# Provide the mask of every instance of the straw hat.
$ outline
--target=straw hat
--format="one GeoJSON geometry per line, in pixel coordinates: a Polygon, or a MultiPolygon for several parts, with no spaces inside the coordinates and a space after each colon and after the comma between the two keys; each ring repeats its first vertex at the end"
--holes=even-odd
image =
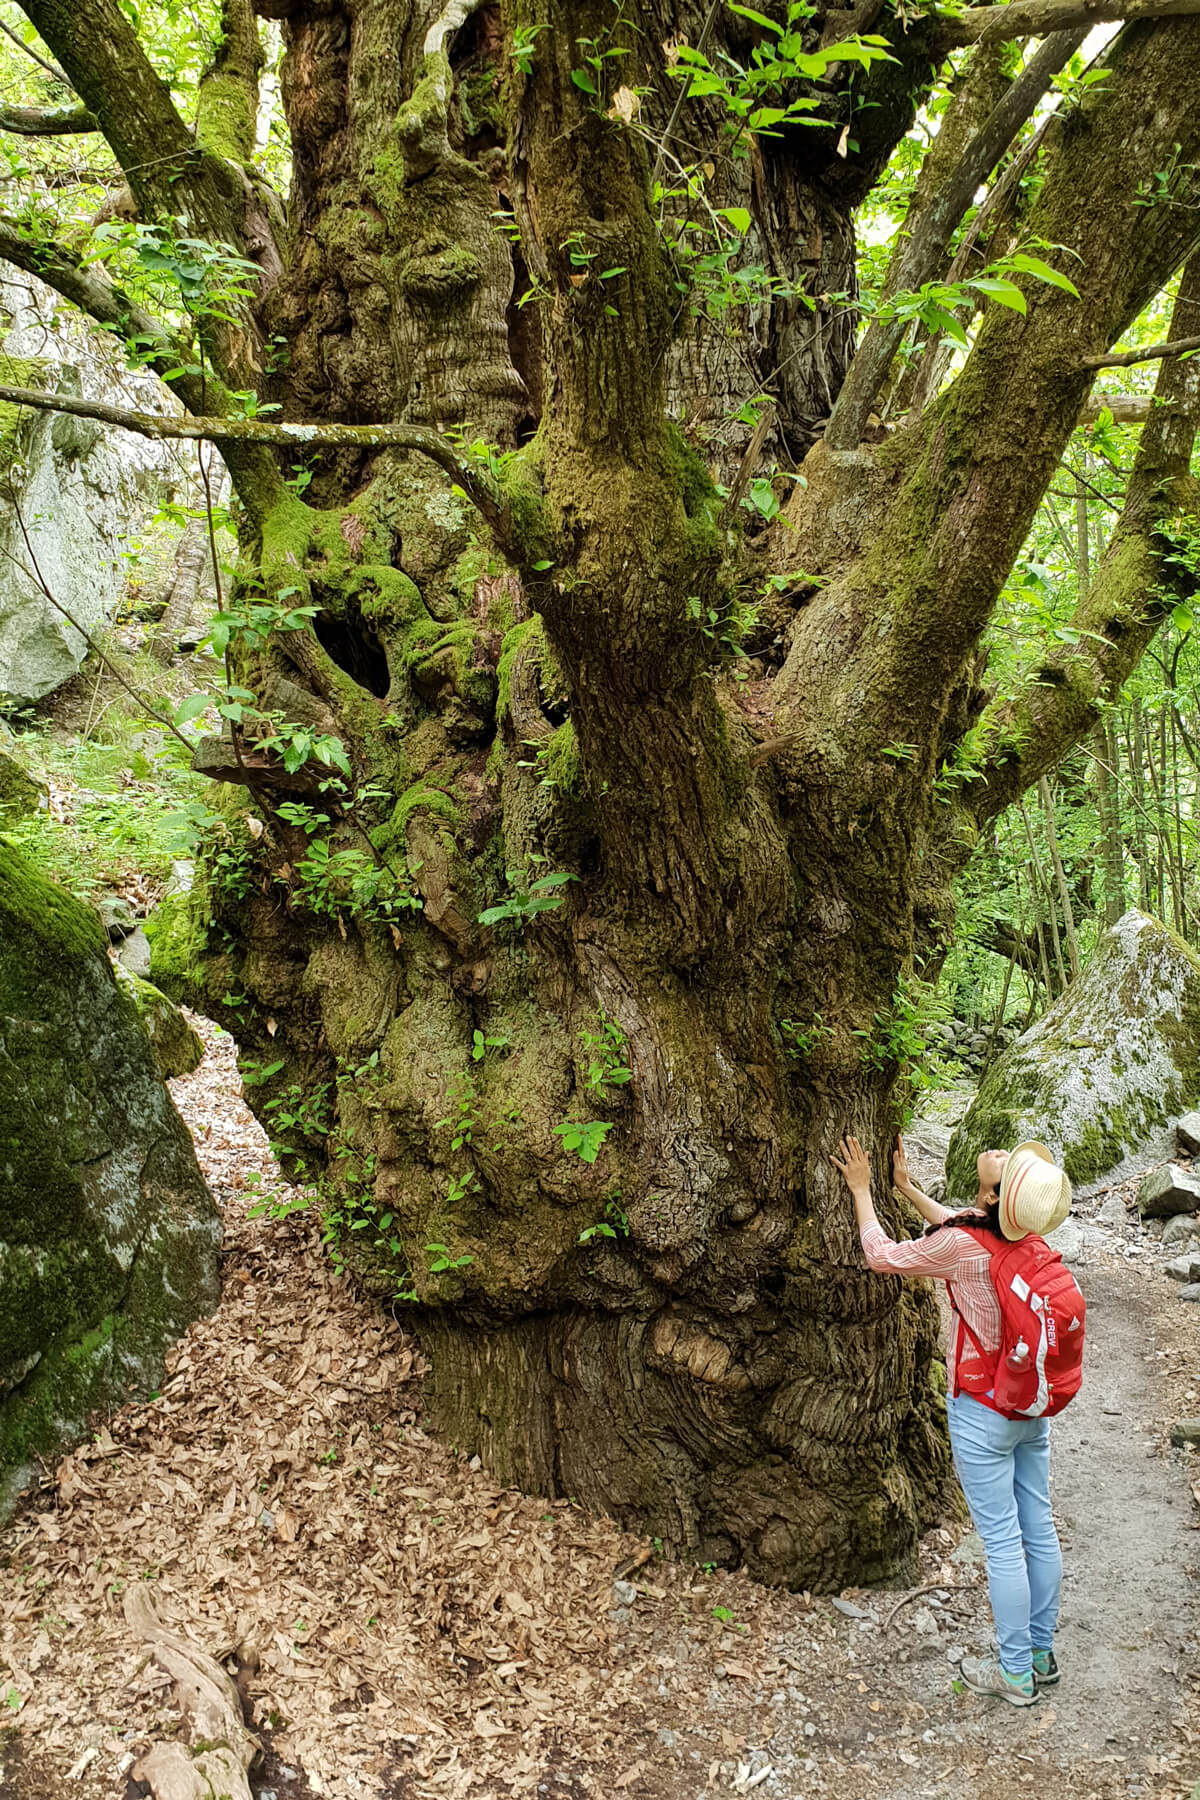
{"type": "Polygon", "coordinates": [[[1072,1194],[1070,1181],[1064,1172],[1056,1166],[1050,1151],[1041,1143],[1030,1141],[1018,1145],[1009,1155],[1001,1177],[999,1201],[999,1223],[1004,1237],[1014,1242],[1029,1234],[1046,1235],[1056,1229],[1069,1213],[1072,1194]]]}

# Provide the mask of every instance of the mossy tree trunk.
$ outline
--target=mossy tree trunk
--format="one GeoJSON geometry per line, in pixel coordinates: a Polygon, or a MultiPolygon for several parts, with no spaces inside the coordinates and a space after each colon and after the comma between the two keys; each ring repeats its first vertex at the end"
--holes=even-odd
{"type": "MultiPolygon", "coordinates": [[[[825,126],[763,140],[740,162],[708,101],[685,110],[687,142],[709,148],[716,199],[752,210],[751,234],[803,297],[764,301],[724,326],[689,315],[650,184],[674,92],[662,46],[700,31],[708,7],[662,0],[620,12],[605,0],[358,0],[349,5],[270,2],[286,45],[283,90],[295,161],[287,234],[270,233],[226,139],[224,236],[263,262],[258,313],[217,357],[282,338],[289,353],[256,383],[288,419],[349,424],[398,421],[487,439],[492,531],[427,458],[355,445],[308,452],[304,495],[284,489],[266,450],[232,459],[250,577],[318,608],[312,629],[281,632],[239,666],[264,705],[345,744],[357,797],[322,792],[315,762],[291,774],[245,745],[208,758],[234,781],[199,917],[159,924],[158,965],[201,989],[239,1037],[255,1103],[300,1175],[319,1178],[339,1249],[384,1297],[409,1308],[432,1353],[434,1403],[450,1438],[516,1483],[577,1496],[706,1559],[743,1562],[762,1577],[821,1589],[905,1572],[946,1480],[933,1302],[865,1270],[830,1151],[847,1128],[872,1145],[881,1194],[911,1036],[913,971],[934,971],[950,922],[949,883],[981,823],[1054,764],[1147,643],[1163,607],[1161,537],[1191,441],[1195,378],[1173,363],[1126,517],[1087,600],[1099,623],[1020,703],[992,702],[977,653],[981,633],[1091,383],[1081,357],[1107,348],[1194,247],[1200,35],[1188,21],[1130,27],[1112,50],[1113,78],[1074,115],[1051,153],[1031,235],[1058,247],[1080,295],[1030,285],[1026,318],[995,308],[951,391],[883,444],[809,452],[787,527],[747,545],[712,469],[734,470],[746,440],[709,416],[773,389],[779,454],[811,445],[845,378],[853,340],[836,293],[853,289],[853,213],[911,120],[941,52],[929,21],[893,33],[895,61],[819,90],[825,126]],[[1169,166],[1171,203],[1139,208],[1138,185],[1169,166]],[[729,647],[744,627],[751,659],[738,668],[729,647]]],[[[100,0],[26,9],[72,76],[95,23],[129,34],[100,0]]],[[[255,59],[231,28],[220,80],[253,86],[255,59]]],[[[118,101],[80,80],[100,123],[118,101]]],[[[811,45],[839,28],[818,14],[811,45]]]]}

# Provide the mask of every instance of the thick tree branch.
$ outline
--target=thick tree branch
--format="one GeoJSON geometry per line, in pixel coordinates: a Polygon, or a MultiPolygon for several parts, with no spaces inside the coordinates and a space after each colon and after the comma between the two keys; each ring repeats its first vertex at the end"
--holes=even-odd
{"type": "Polygon", "coordinates": [[[91,419],[158,440],[208,441],[217,444],[228,462],[247,446],[268,446],[309,451],[341,447],[412,450],[430,459],[455,481],[484,518],[503,547],[520,557],[520,546],[514,541],[506,498],[500,486],[484,470],[462,459],[448,440],[420,426],[383,424],[359,426],[271,423],[258,419],[235,419],[207,416],[173,417],[144,413],[101,402],[0,384],[0,402],[91,419]]]}
{"type": "MultiPolygon", "coordinates": [[[[1080,30],[1055,34],[1039,49],[968,144],[953,174],[933,191],[926,204],[906,221],[907,243],[888,271],[890,292],[916,290],[936,274],[952,236],[978,188],[1041,100],[1055,74],[1067,63],[1085,34],[1080,30]]],[[[903,319],[880,318],[871,324],[856,352],[827,428],[825,441],[830,450],[855,450],[907,325],[903,319]]]]}
{"type": "MultiPolygon", "coordinates": [[[[1091,588],[1082,596],[1070,624],[1079,641],[1055,645],[1035,671],[1035,684],[1026,692],[985,712],[983,722],[994,746],[982,777],[965,796],[973,820],[983,825],[1058,764],[1069,749],[1093,728],[1104,704],[1115,697],[1174,605],[1195,590],[1196,579],[1174,555],[1180,527],[1194,532],[1200,524],[1200,487],[1188,474],[1194,438],[1200,423],[1200,362],[1164,362],[1120,517],[1091,588]]],[[[1176,323],[1192,314],[1200,299],[1200,257],[1193,257],[1181,282],[1174,315],[1176,323]]]]}
{"type": "Polygon", "coordinates": [[[992,41],[1014,41],[1029,37],[1043,37],[1058,31],[1081,29],[1085,32],[1100,24],[1196,15],[1200,10],[1200,0],[1012,0],[1008,5],[967,8],[954,17],[939,21],[934,42],[941,52],[972,43],[992,41]]]}
{"type": "Polygon", "coordinates": [[[1193,336],[1148,346],[1143,349],[1083,358],[1082,367],[1097,369],[1112,367],[1126,367],[1156,360],[1178,356],[1200,349],[1200,336],[1193,336]]]}
{"type": "Polygon", "coordinates": [[[52,136],[99,131],[99,126],[95,118],[81,102],[70,106],[44,108],[6,105],[0,107],[0,130],[24,136],[52,136]]]}
{"type": "Polygon", "coordinates": [[[239,244],[240,187],[216,159],[201,152],[117,0],[22,0],[23,10],[61,65],[74,89],[96,121],[127,177],[141,216],[148,220],[187,214],[193,235],[207,235],[216,242],[239,244]]]}
{"type": "MultiPolygon", "coordinates": [[[[800,768],[806,756],[862,758],[864,742],[936,742],[949,701],[978,642],[1083,405],[1093,375],[1079,365],[1082,356],[1101,353],[1121,335],[1195,248],[1200,204],[1200,115],[1194,101],[1200,70],[1200,33],[1190,21],[1178,20],[1135,27],[1118,38],[1110,53],[1111,80],[1085,99],[1069,130],[1061,133],[1030,221],[1031,236],[1058,247],[1053,260],[1077,285],[1077,293],[1026,280],[1028,315],[990,307],[960,377],[923,416],[871,455],[846,458],[845,480],[866,483],[875,531],[868,550],[829,583],[797,617],[791,649],[775,684],[777,725],[805,734],[788,766],[800,768]],[[1134,204],[1150,172],[1172,168],[1171,203],[1148,208],[1134,204]]],[[[916,763],[902,774],[923,783],[932,772],[916,763]]],[[[1189,372],[1195,364],[1175,360],[1163,369],[1189,372]]],[[[1164,422],[1179,417],[1173,407],[1163,407],[1164,422]]]]}
{"type": "Polygon", "coordinates": [[[1108,411],[1116,424],[1129,425],[1144,424],[1156,404],[1155,396],[1148,394],[1110,394],[1093,392],[1085,402],[1079,417],[1079,423],[1084,424],[1096,422],[1104,411],[1108,411]]]}
{"type": "Polygon", "coordinates": [[[256,15],[250,0],[223,0],[221,15],[221,38],[211,65],[202,76],[197,93],[196,140],[206,151],[243,166],[250,162],[255,150],[260,74],[266,60],[259,33],[256,15]]]}

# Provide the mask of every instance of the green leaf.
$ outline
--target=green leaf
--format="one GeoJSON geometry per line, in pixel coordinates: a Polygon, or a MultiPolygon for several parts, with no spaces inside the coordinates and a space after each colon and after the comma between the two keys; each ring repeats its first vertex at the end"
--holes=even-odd
{"type": "Polygon", "coordinates": [[[1015,311],[1023,316],[1027,314],[1027,303],[1024,295],[1015,284],[1001,279],[981,277],[967,284],[995,301],[1015,311]]]}
{"type": "Polygon", "coordinates": [[[754,23],[778,36],[782,36],[784,32],[784,27],[751,8],[739,4],[735,4],[733,0],[729,0],[729,11],[754,23]]]}
{"type": "Polygon", "coordinates": [[[179,726],[189,722],[204,712],[213,704],[212,697],[206,694],[197,693],[189,696],[181,703],[174,716],[174,723],[179,726]]]}
{"type": "Polygon", "coordinates": [[[552,563],[550,559],[543,559],[533,564],[532,567],[535,572],[544,572],[552,567],[552,563]]]}
{"type": "Polygon", "coordinates": [[[1008,266],[1056,287],[1079,299],[1078,290],[1068,278],[1041,259],[1021,251],[1007,258],[1008,266]]]}
{"type": "Polygon", "coordinates": [[[965,349],[968,342],[963,326],[953,315],[935,304],[929,304],[921,308],[921,316],[926,325],[932,330],[942,331],[965,349]]]}
{"type": "Polygon", "coordinates": [[[743,235],[749,230],[752,217],[750,209],[739,207],[727,207],[720,209],[720,215],[729,221],[736,231],[743,235]]]}
{"type": "Polygon", "coordinates": [[[748,122],[751,129],[755,131],[763,131],[774,125],[787,119],[789,115],[787,108],[769,107],[756,108],[750,115],[748,122]]]}
{"type": "Polygon", "coordinates": [[[597,95],[598,90],[590,73],[585,69],[579,69],[571,70],[571,81],[582,91],[593,96],[597,95]]]}

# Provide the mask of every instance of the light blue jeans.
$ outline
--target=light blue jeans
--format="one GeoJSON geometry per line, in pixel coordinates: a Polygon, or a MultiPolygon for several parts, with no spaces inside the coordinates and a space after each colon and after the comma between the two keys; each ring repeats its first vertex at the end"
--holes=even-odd
{"type": "Polygon", "coordinates": [[[950,1436],[955,1464],[971,1514],[985,1548],[990,1599],[996,1627],[1001,1664],[1008,1674],[1019,1675],[1031,1671],[1033,1650],[1051,1650],[1058,1616],[1063,1563],[1049,1497],[1050,1420],[1010,1420],[965,1394],[947,1399],[950,1436]]]}

